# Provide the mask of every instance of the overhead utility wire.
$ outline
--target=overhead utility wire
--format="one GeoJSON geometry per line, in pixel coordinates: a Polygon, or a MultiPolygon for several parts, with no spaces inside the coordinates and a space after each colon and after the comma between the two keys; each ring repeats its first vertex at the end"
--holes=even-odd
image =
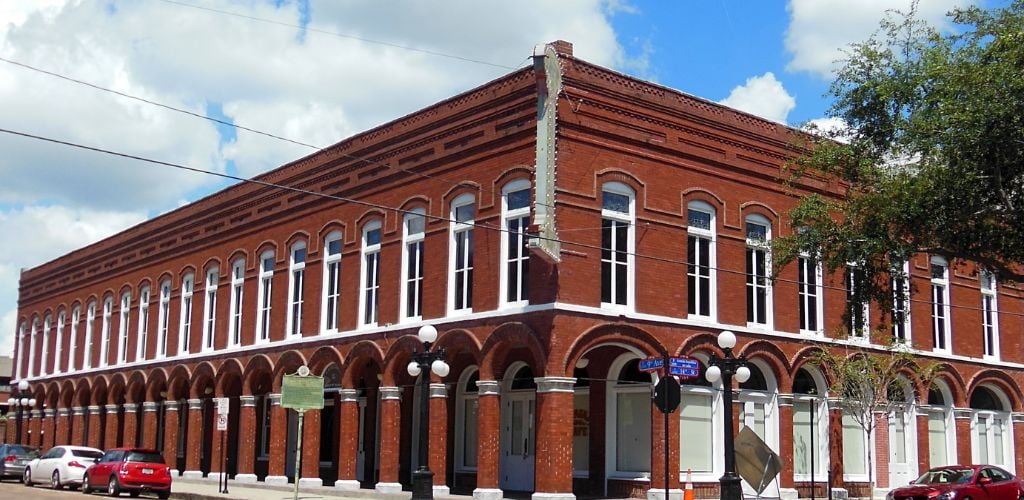
{"type": "MultiPolygon", "coordinates": [[[[419,215],[429,219],[451,223],[459,222],[448,217],[426,214],[337,195],[329,194],[270,182],[252,178],[246,178],[199,168],[110,150],[8,129],[0,128],[0,133],[13,135],[124,158],[230,179],[238,181],[310,195],[403,214],[419,215]]],[[[622,253],[643,259],[672,264],[690,266],[695,264],[685,261],[631,252],[623,252],[596,245],[537,235],[528,235],[533,238],[594,250],[622,253]]],[[[474,227],[517,235],[523,233],[502,227],[479,223],[475,223],[474,227]]],[[[708,266],[699,266],[725,273],[750,276],[748,272],[708,266]]],[[[980,307],[962,306],[949,304],[949,307],[968,310],[981,311],[980,307]]],[[[846,287],[842,287],[820,284],[823,289],[846,291],[846,287]]],[[[773,282],[800,284],[798,280],[775,278],[773,282]]],[[[1000,314],[1024,316],[1024,313],[1016,313],[1008,311],[1000,311],[1000,314]]],[[[916,299],[908,299],[908,302],[932,303],[916,299]]]]}
{"type": "Polygon", "coordinates": [[[232,16],[265,23],[287,27],[348,39],[421,53],[430,55],[506,69],[518,69],[515,67],[472,58],[446,53],[378,40],[370,39],[354,35],[336,32],[254,16],[192,4],[174,0],[160,0],[166,3],[232,16]]]}

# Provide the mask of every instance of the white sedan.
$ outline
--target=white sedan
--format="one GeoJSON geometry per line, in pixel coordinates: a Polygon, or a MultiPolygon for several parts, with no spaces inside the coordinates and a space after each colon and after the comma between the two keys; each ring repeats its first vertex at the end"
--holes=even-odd
{"type": "Polygon", "coordinates": [[[38,458],[31,461],[26,465],[23,477],[23,481],[26,486],[31,486],[36,483],[47,483],[52,489],[59,489],[65,486],[77,487],[81,485],[86,468],[92,465],[97,459],[103,455],[103,451],[93,448],[78,446],[55,446],[38,458]]]}

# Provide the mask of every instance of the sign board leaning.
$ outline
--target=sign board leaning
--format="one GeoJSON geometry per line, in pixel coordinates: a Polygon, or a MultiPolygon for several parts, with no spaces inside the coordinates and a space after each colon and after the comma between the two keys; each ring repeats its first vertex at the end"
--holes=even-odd
{"type": "Polygon", "coordinates": [[[281,407],[302,411],[314,409],[322,409],[324,405],[323,391],[324,385],[324,377],[314,376],[287,375],[283,377],[281,393],[281,407]]]}

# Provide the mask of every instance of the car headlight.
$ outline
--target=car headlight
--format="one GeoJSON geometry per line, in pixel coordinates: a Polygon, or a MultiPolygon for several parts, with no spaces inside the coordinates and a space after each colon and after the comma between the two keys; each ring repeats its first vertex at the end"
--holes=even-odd
{"type": "Polygon", "coordinates": [[[940,494],[936,497],[935,496],[936,500],[955,500],[956,496],[956,492],[953,490],[951,490],[940,494]]]}

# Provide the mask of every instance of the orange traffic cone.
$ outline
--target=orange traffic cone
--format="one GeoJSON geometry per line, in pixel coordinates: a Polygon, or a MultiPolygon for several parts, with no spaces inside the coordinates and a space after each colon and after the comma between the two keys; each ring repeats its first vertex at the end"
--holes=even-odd
{"type": "Polygon", "coordinates": [[[683,500],[694,500],[694,493],[692,481],[692,473],[690,469],[687,469],[685,487],[684,491],[683,500]]]}

